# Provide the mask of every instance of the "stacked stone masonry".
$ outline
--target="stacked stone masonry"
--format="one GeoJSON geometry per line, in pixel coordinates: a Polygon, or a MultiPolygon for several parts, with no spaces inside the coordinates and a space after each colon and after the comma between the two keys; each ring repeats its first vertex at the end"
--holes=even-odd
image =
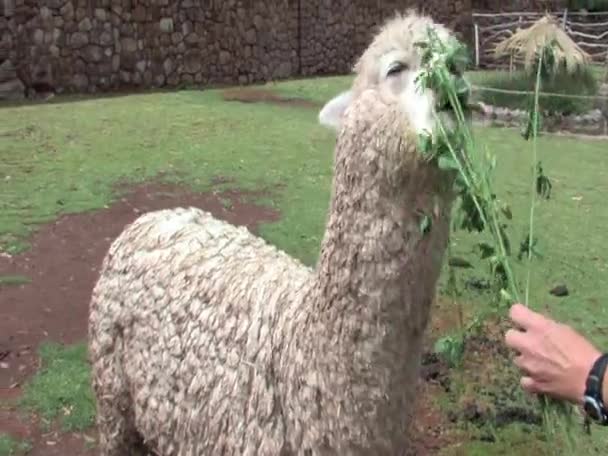
{"type": "Polygon", "coordinates": [[[470,27],[470,14],[475,2],[471,0],[272,0],[0,0],[0,73],[5,75],[0,88],[23,90],[22,84],[29,88],[56,91],[94,92],[132,87],[146,88],[184,85],[247,84],[302,75],[343,74],[349,72],[357,56],[367,44],[375,27],[396,11],[416,7],[430,13],[438,20],[466,34],[470,27]]]}

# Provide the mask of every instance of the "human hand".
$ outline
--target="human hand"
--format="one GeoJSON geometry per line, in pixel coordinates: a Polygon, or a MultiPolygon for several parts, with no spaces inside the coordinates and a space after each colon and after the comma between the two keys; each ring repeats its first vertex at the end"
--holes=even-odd
{"type": "Polygon", "coordinates": [[[510,316],[515,325],[522,329],[510,329],[505,336],[506,345],[519,353],[513,361],[524,373],[521,382],[522,388],[528,392],[544,394],[575,403],[582,404],[587,376],[593,364],[601,354],[591,343],[578,333],[568,326],[556,322],[539,314],[520,304],[514,304],[510,311],[510,316]]]}

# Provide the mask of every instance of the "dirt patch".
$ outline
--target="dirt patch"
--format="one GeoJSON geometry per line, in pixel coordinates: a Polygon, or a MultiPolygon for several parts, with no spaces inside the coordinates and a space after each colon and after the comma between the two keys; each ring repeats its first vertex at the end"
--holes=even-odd
{"type": "Polygon", "coordinates": [[[203,208],[220,218],[237,225],[245,225],[255,232],[259,223],[277,220],[279,215],[273,210],[252,204],[246,201],[252,194],[233,191],[200,194],[186,191],[175,186],[154,184],[146,184],[131,190],[115,204],[104,210],[61,217],[56,222],[41,228],[32,240],[30,250],[13,258],[0,257],[0,275],[22,275],[31,279],[31,283],[19,285],[0,287],[2,302],[0,311],[0,388],[8,388],[22,382],[36,367],[36,349],[43,340],[68,343],[85,340],[90,295],[98,274],[98,270],[110,244],[126,225],[145,212],[178,206],[193,206],[203,208]]]}
{"type": "Polygon", "coordinates": [[[425,455],[432,455],[453,444],[457,440],[449,432],[450,424],[445,414],[435,402],[436,398],[445,391],[444,380],[447,376],[447,370],[441,369],[441,374],[437,376],[428,376],[428,370],[423,367],[419,381],[416,402],[414,409],[414,418],[409,431],[411,443],[407,454],[412,456],[425,455]]]}
{"type": "Polygon", "coordinates": [[[63,433],[55,429],[45,430],[37,417],[22,418],[17,410],[13,407],[6,407],[0,410],[0,431],[8,434],[19,441],[25,441],[32,445],[31,450],[27,452],[27,456],[93,456],[97,454],[95,450],[95,438],[93,430],[87,433],[63,433]]]}
{"type": "Polygon", "coordinates": [[[224,100],[229,101],[236,101],[244,103],[264,103],[285,106],[309,108],[317,108],[321,107],[321,104],[308,100],[292,97],[285,97],[268,89],[256,88],[232,88],[223,91],[222,94],[224,100]]]}
{"type": "MultiPolygon", "coordinates": [[[[194,193],[172,185],[148,184],[130,189],[114,204],[103,210],[60,217],[56,222],[42,227],[31,240],[31,250],[14,257],[0,256],[0,276],[17,275],[30,278],[31,282],[18,285],[0,286],[1,305],[0,310],[0,431],[34,444],[29,456],[85,456],[97,454],[88,444],[93,443],[94,432],[64,434],[53,428],[45,431],[36,417],[25,418],[14,405],[20,394],[20,386],[39,366],[37,347],[45,340],[64,343],[80,342],[86,339],[88,307],[91,292],[98,275],[100,265],[111,243],[129,223],[145,212],[179,206],[192,206],[202,208],[235,225],[244,225],[255,233],[260,222],[278,221],[279,215],[276,211],[247,202],[256,194],[249,192],[226,191],[211,193],[194,193]]],[[[228,183],[227,179],[220,179],[222,183],[228,183]]]]}

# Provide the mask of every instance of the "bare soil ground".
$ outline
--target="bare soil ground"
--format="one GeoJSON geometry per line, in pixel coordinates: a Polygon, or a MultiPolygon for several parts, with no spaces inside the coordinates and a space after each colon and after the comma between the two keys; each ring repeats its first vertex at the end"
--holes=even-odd
{"type": "Polygon", "coordinates": [[[276,93],[269,89],[259,88],[248,88],[233,88],[224,90],[222,93],[224,100],[229,101],[236,101],[244,103],[265,103],[295,107],[314,108],[318,108],[322,106],[320,104],[309,100],[298,98],[286,97],[276,93]]]}
{"type": "MultiPolygon", "coordinates": [[[[129,190],[124,197],[110,207],[100,211],[64,216],[51,224],[41,227],[31,241],[31,250],[13,257],[0,255],[0,275],[21,275],[31,278],[31,283],[0,288],[0,431],[22,440],[28,440],[33,446],[29,456],[92,456],[97,454],[94,444],[96,437],[95,429],[82,433],[61,433],[56,428],[44,432],[37,417],[26,415],[10,404],[20,397],[22,384],[39,368],[39,362],[36,353],[41,342],[76,343],[86,339],[87,328],[88,302],[103,258],[112,241],[126,225],[144,212],[179,206],[194,206],[206,209],[218,217],[234,224],[248,226],[254,233],[260,223],[275,221],[280,216],[276,211],[247,202],[251,194],[232,191],[217,193],[193,193],[170,185],[146,184],[129,190]]],[[[435,362],[424,367],[416,414],[417,420],[412,430],[413,454],[420,455],[432,454],[447,442],[442,432],[443,417],[430,400],[439,385],[440,366],[435,362]]]]}

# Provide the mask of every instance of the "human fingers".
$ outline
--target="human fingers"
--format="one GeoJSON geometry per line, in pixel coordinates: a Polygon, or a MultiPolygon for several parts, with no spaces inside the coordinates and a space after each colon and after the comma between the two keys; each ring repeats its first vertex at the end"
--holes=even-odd
{"type": "Polygon", "coordinates": [[[533,377],[533,373],[531,369],[531,364],[529,359],[523,355],[519,355],[514,358],[513,362],[516,367],[517,367],[529,377],[533,377]]]}
{"type": "Polygon", "coordinates": [[[510,318],[516,325],[526,330],[543,328],[550,320],[542,315],[533,311],[527,307],[521,304],[514,304],[510,310],[510,318]]]}
{"type": "Polygon", "coordinates": [[[542,393],[542,387],[540,383],[536,382],[532,377],[525,376],[520,379],[520,384],[523,390],[531,394],[537,394],[542,393]]]}
{"type": "Polygon", "coordinates": [[[528,350],[530,337],[524,332],[514,329],[509,329],[505,334],[505,342],[508,347],[520,353],[528,350]]]}

